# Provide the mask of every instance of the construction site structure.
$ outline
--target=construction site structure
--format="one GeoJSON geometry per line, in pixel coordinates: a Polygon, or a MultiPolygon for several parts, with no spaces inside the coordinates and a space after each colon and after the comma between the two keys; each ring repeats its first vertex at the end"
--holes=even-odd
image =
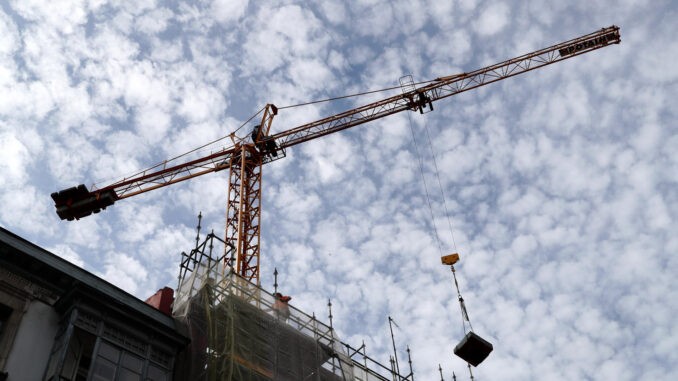
{"type": "Polygon", "coordinates": [[[411,373],[403,377],[367,355],[364,345],[356,349],[340,341],[332,327],[292,306],[288,306],[289,315],[276,313],[274,296],[222,266],[222,258],[210,256],[210,247],[221,240],[211,235],[188,254],[182,254],[181,275],[176,299],[171,309],[164,309],[168,288],[163,289],[145,302],[90,272],[0,227],[0,368],[0,380],[91,381],[115,380],[177,381],[282,381],[286,380],[333,381],[414,381],[411,373]]]}
{"type": "MultiPolygon", "coordinates": [[[[176,379],[211,381],[300,381],[413,381],[413,373],[403,377],[396,371],[367,356],[364,344],[359,350],[341,342],[333,328],[291,305],[285,305],[285,310],[281,312],[274,295],[239,275],[234,268],[227,266],[222,251],[214,250],[215,243],[227,245],[226,241],[211,233],[189,253],[182,253],[179,281],[171,315],[185,326],[190,343],[177,362],[176,379]]],[[[234,248],[227,247],[226,254],[234,253],[234,248]]]]}
{"type": "MultiPolygon", "coordinates": [[[[258,284],[260,263],[261,180],[262,165],[284,157],[288,148],[320,137],[404,111],[424,112],[433,110],[433,102],[454,95],[540,68],[620,42],[619,28],[614,25],[574,39],[471,72],[442,77],[416,84],[411,81],[401,84],[403,93],[306,124],[271,134],[271,125],[279,109],[270,103],[262,109],[263,115],[260,123],[246,137],[236,137],[235,133],[231,134],[233,145],[201,157],[179,164],[167,161],[116,182],[100,187],[94,185],[88,189],[84,184],[52,194],[57,213],[61,219],[71,220],[81,218],[105,209],[120,200],[209,173],[229,169],[228,200],[225,239],[235,251],[232,265],[239,276],[258,284]]],[[[232,257],[225,257],[226,262],[232,257]]]]}

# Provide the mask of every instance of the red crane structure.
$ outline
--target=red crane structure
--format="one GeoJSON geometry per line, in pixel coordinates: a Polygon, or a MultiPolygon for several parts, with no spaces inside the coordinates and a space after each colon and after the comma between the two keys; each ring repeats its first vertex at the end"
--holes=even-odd
{"type": "Polygon", "coordinates": [[[283,157],[287,148],[339,131],[404,111],[419,111],[423,114],[425,107],[432,111],[435,101],[574,57],[620,42],[619,27],[614,25],[568,41],[471,72],[448,76],[421,83],[420,87],[411,86],[400,94],[309,123],[269,135],[273,120],[279,110],[272,103],[265,106],[261,123],[256,126],[249,137],[238,139],[231,133],[234,145],[209,155],[169,167],[166,162],[141,172],[133,176],[100,188],[93,186],[89,189],[83,185],[63,190],[52,194],[58,216],[69,221],[97,213],[120,200],[209,173],[229,169],[229,183],[225,241],[235,249],[236,263],[234,267],[239,275],[258,284],[260,259],[261,179],[262,165],[283,157]]]}

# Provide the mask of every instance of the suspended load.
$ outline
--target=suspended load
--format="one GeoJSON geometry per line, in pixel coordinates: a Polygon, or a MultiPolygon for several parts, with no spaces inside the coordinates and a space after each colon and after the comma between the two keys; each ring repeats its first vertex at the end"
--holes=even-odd
{"type": "Polygon", "coordinates": [[[466,322],[469,326],[469,331],[455,348],[453,353],[471,365],[476,366],[486,359],[493,349],[492,344],[477,335],[473,330],[463,297],[461,295],[455,271],[454,265],[459,259],[459,255],[455,253],[441,257],[441,261],[443,265],[449,265],[452,272],[457,292],[458,299],[460,306],[464,331],[466,331],[466,322]]]}
{"type": "Polygon", "coordinates": [[[476,366],[486,359],[493,349],[492,344],[480,337],[472,331],[467,333],[467,334],[455,348],[454,351],[455,355],[474,366],[476,366]]]}

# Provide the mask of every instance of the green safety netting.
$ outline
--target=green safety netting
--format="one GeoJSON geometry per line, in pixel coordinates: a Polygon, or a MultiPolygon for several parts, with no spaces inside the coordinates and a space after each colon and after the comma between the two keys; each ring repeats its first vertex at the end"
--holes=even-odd
{"type": "Polygon", "coordinates": [[[355,380],[353,372],[353,362],[331,328],[289,305],[289,316],[275,308],[275,297],[262,289],[231,272],[219,277],[217,270],[197,268],[179,287],[174,307],[174,317],[183,323],[191,340],[190,347],[183,353],[178,365],[178,379],[240,381],[288,380],[331,381],[355,380]]]}

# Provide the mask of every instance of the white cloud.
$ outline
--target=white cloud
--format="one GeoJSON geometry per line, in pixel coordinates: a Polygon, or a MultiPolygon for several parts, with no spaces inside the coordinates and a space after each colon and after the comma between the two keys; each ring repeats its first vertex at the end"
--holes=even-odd
{"type": "Polygon", "coordinates": [[[672,219],[671,218],[669,209],[666,203],[661,196],[657,195],[653,195],[648,201],[648,206],[646,210],[646,218],[649,224],[649,228],[660,230],[661,229],[666,229],[670,228],[671,223],[672,219]]]}
{"type": "Polygon", "coordinates": [[[116,130],[118,131],[108,133],[106,141],[106,149],[112,156],[122,158],[136,158],[144,153],[144,143],[135,133],[125,130],[116,130]]]}
{"type": "MultiPolygon", "coordinates": [[[[629,31],[633,40],[640,51],[636,53],[641,55],[647,59],[634,61],[633,65],[637,68],[638,72],[646,79],[660,83],[670,83],[678,79],[678,69],[671,63],[678,59],[678,44],[674,41],[660,41],[647,35],[647,28],[629,31]]],[[[670,33],[673,28],[672,24],[667,17],[659,17],[652,27],[652,34],[670,33]]],[[[669,11],[667,9],[668,14],[675,15],[675,10],[669,11]]]]}
{"type": "Polygon", "coordinates": [[[147,280],[148,272],[145,267],[136,259],[128,255],[120,253],[110,252],[106,256],[103,272],[98,275],[126,291],[133,294],[138,291],[142,291],[139,286],[144,284],[147,280]]]}
{"type": "Polygon", "coordinates": [[[333,88],[333,76],[331,72],[324,63],[318,60],[310,60],[304,59],[292,62],[289,70],[290,76],[294,83],[298,84],[299,87],[306,87],[315,90],[319,90],[333,88]]]}
{"type": "Polygon", "coordinates": [[[28,178],[28,165],[33,161],[26,146],[11,132],[0,132],[0,181],[1,186],[6,187],[12,185],[23,185],[28,178]]]}
{"type": "Polygon", "coordinates": [[[52,234],[54,227],[55,216],[51,214],[51,204],[48,200],[48,195],[37,191],[35,187],[26,185],[18,187],[12,187],[8,189],[4,189],[0,196],[0,203],[4,206],[0,210],[0,220],[4,226],[15,226],[22,231],[32,234],[52,234]]]}
{"type": "Polygon", "coordinates": [[[143,13],[148,10],[157,7],[157,0],[140,0],[132,4],[124,1],[115,0],[117,4],[115,4],[117,8],[123,11],[123,13],[128,13],[136,16],[143,13]]]}
{"type": "Polygon", "coordinates": [[[265,24],[249,33],[244,47],[247,54],[246,58],[249,65],[241,67],[246,73],[257,72],[270,72],[283,65],[288,61],[296,57],[323,56],[328,47],[329,39],[322,31],[322,25],[312,12],[297,5],[287,5],[276,9],[262,8],[256,18],[268,20],[265,24]]]}
{"type": "Polygon", "coordinates": [[[138,132],[145,140],[149,144],[154,145],[160,142],[165,136],[171,125],[171,114],[159,108],[153,107],[141,108],[136,111],[136,125],[138,132]]]}
{"type": "Polygon", "coordinates": [[[471,47],[470,36],[465,30],[458,30],[449,35],[435,35],[431,37],[431,44],[427,47],[428,53],[433,61],[432,66],[431,74],[437,77],[457,74],[464,71],[459,69],[455,70],[454,66],[461,66],[466,65],[471,58],[471,47]]]}
{"type": "Polygon", "coordinates": [[[174,15],[172,11],[166,8],[160,8],[146,13],[142,16],[136,19],[136,27],[140,32],[148,34],[156,34],[165,30],[168,26],[168,22],[172,19],[174,15]]]}
{"type": "MultiPolygon", "coordinates": [[[[166,142],[164,148],[170,158],[174,157],[181,154],[202,146],[207,143],[226,136],[229,129],[235,129],[238,124],[229,117],[219,122],[211,119],[203,122],[195,123],[190,123],[180,127],[170,135],[168,135],[169,142],[166,142]]],[[[222,148],[232,146],[230,139],[223,140],[212,146],[210,146],[190,157],[197,158],[197,154],[203,154],[207,152],[215,152],[222,148]]]]}
{"type": "MultiPolygon", "coordinates": [[[[227,169],[211,176],[204,176],[174,187],[171,191],[169,189],[164,191],[171,193],[175,205],[182,206],[192,213],[202,211],[204,215],[219,215],[224,222],[226,218],[228,187],[228,179],[229,173],[227,169]]],[[[220,232],[220,237],[224,234],[220,232]]]]}
{"type": "Polygon", "coordinates": [[[66,34],[74,33],[74,29],[86,22],[86,14],[82,0],[72,0],[56,3],[45,3],[40,1],[30,0],[24,0],[16,1],[11,1],[10,6],[22,17],[28,20],[48,25],[49,27],[66,34]]]}
{"type": "Polygon", "coordinates": [[[310,170],[309,181],[312,183],[318,181],[325,183],[335,183],[342,180],[351,170],[357,163],[355,159],[356,155],[347,139],[340,135],[333,135],[319,140],[310,145],[303,146],[302,151],[311,159],[305,163],[310,170]]]}
{"type": "MultiPolygon", "coordinates": [[[[60,228],[65,232],[63,241],[70,245],[76,245],[82,249],[78,252],[82,252],[87,263],[93,265],[96,259],[100,257],[104,251],[111,248],[113,244],[113,240],[109,236],[112,230],[108,222],[102,219],[95,217],[93,218],[87,218],[79,220],[76,223],[64,221],[58,222],[61,224],[60,228]]],[[[49,215],[56,222],[54,208],[51,204],[48,211],[49,215]]]]}
{"type": "Polygon", "coordinates": [[[182,45],[180,41],[173,40],[167,41],[160,39],[152,39],[152,51],[151,56],[153,60],[160,61],[164,61],[173,62],[183,58],[183,49],[182,45]]]}
{"type": "Polygon", "coordinates": [[[75,127],[79,127],[84,122],[89,119],[93,112],[93,108],[84,83],[74,88],[67,88],[62,94],[59,100],[59,107],[63,112],[59,114],[60,123],[60,127],[64,130],[75,127]]]}
{"type": "Polygon", "coordinates": [[[87,266],[78,253],[68,246],[64,244],[59,244],[52,248],[48,248],[48,252],[49,251],[55,254],[77,266],[82,267],[87,266]]]}
{"type": "Polygon", "coordinates": [[[307,220],[310,216],[320,205],[320,198],[314,192],[306,193],[300,193],[300,189],[303,189],[303,185],[299,184],[286,184],[281,187],[277,193],[273,194],[274,205],[278,208],[291,219],[300,222],[307,220]]]}
{"type": "Polygon", "coordinates": [[[529,254],[529,253],[534,251],[537,247],[537,242],[535,238],[529,235],[522,235],[515,238],[511,246],[511,250],[521,255],[529,254]]]}
{"type": "Polygon", "coordinates": [[[428,4],[429,8],[430,16],[436,23],[438,27],[444,30],[451,28],[455,26],[454,20],[455,12],[455,2],[432,2],[428,4]]]}
{"type": "Polygon", "coordinates": [[[225,24],[229,24],[238,20],[243,17],[248,6],[249,0],[238,0],[234,1],[228,0],[215,0],[212,4],[212,12],[217,21],[225,24]]]}
{"type": "Polygon", "coordinates": [[[6,55],[10,55],[14,53],[19,47],[20,43],[20,38],[15,24],[9,16],[6,13],[2,12],[0,14],[0,35],[2,39],[0,45],[0,57],[6,55]]]}
{"type": "Polygon", "coordinates": [[[162,216],[160,212],[160,208],[147,202],[141,205],[137,205],[142,200],[136,200],[136,202],[129,202],[115,207],[121,216],[121,220],[125,227],[120,232],[119,238],[123,241],[135,243],[140,243],[145,240],[159,229],[162,225],[162,216]]]}
{"type": "Polygon", "coordinates": [[[459,3],[460,8],[465,11],[470,11],[474,10],[477,5],[478,1],[479,0],[460,0],[459,3]]]}
{"type": "Polygon", "coordinates": [[[482,12],[474,24],[475,30],[481,35],[493,35],[502,30],[507,25],[509,21],[508,19],[510,11],[509,6],[504,3],[498,4],[490,4],[482,10],[482,12]]]}
{"type": "MultiPolygon", "coordinates": [[[[153,270],[158,270],[168,274],[173,278],[177,276],[178,266],[169,266],[169,264],[177,264],[180,259],[179,253],[183,252],[187,252],[194,247],[195,243],[192,238],[195,234],[195,231],[184,226],[157,226],[153,233],[146,242],[142,244],[140,252],[144,252],[144,258],[153,270]]],[[[219,237],[223,235],[220,231],[219,237]]],[[[202,237],[204,240],[204,233],[202,237]]]]}
{"type": "MultiPolygon", "coordinates": [[[[356,347],[365,339],[370,357],[387,360],[391,345],[385,316],[393,315],[403,328],[396,333],[401,357],[406,342],[412,345],[416,378],[438,379],[437,364],[441,362],[446,376],[463,374],[466,364],[448,354],[462,335],[450,270],[441,265],[409,125],[413,123],[444,254],[454,250],[423,125],[427,123],[462,260],[456,270],[476,331],[495,344],[495,351],[474,373],[477,379],[677,379],[676,370],[676,270],[678,205],[673,190],[678,179],[678,138],[675,129],[672,13],[664,2],[650,8],[624,1],[614,8],[583,2],[567,4],[542,2],[519,5],[504,1],[416,2],[371,0],[358,2],[220,2],[187,3],[74,1],[50,5],[32,1],[11,1],[0,14],[0,222],[3,226],[87,266],[142,298],[165,284],[174,285],[179,251],[192,248],[196,213],[203,210],[203,233],[212,229],[221,235],[226,211],[227,171],[208,175],[117,203],[104,213],[74,222],[59,222],[48,194],[59,188],[100,179],[110,181],[228,134],[265,103],[284,105],[396,85],[399,75],[410,72],[418,80],[470,70],[592,31],[613,19],[621,24],[622,43],[435,103],[435,111],[424,116],[403,113],[289,149],[285,159],[265,166],[262,187],[262,284],[270,289],[274,265],[281,271],[280,286],[294,296],[293,303],[325,317],[327,297],[333,299],[336,328],[356,347]]],[[[278,132],[400,91],[280,111],[272,128],[278,132]]],[[[184,158],[191,159],[231,143],[228,139],[184,158]]],[[[251,130],[253,122],[239,132],[242,137],[251,130]]]]}
{"type": "Polygon", "coordinates": [[[141,62],[141,63],[129,68],[125,75],[125,101],[127,105],[132,106],[159,105],[167,105],[169,93],[162,80],[157,79],[155,73],[152,63],[145,61],[141,62]]]}
{"type": "Polygon", "coordinates": [[[86,5],[89,11],[95,12],[102,6],[109,1],[107,0],[88,0],[86,5]]]}
{"type": "Polygon", "coordinates": [[[662,137],[663,133],[660,126],[654,123],[650,124],[647,124],[641,127],[634,138],[630,143],[641,155],[646,155],[651,157],[657,150],[658,146],[662,143],[662,137]]]}
{"type": "Polygon", "coordinates": [[[221,94],[214,88],[203,86],[196,86],[192,84],[186,84],[182,98],[181,104],[178,110],[179,115],[185,117],[189,122],[196,123],[202,122],[209,118],[213,118],[221,114],[226,107],[226,102],[221,94]]]}
{"type": "Polygon", "coordinates": [[[331,50],[327,60],[329,66],[336,70],[340,71],[346,68],[348,64],[346,57],[341,53],[335,50],[331,50]]]}
{"type": "Polygon", "coordinates": [[[346,6],[342,2],[335,0],[322,0],[317,2],[322,11],[323,16],[329,20],[333,24],[344,24],[348,17],[346,6]]]}

